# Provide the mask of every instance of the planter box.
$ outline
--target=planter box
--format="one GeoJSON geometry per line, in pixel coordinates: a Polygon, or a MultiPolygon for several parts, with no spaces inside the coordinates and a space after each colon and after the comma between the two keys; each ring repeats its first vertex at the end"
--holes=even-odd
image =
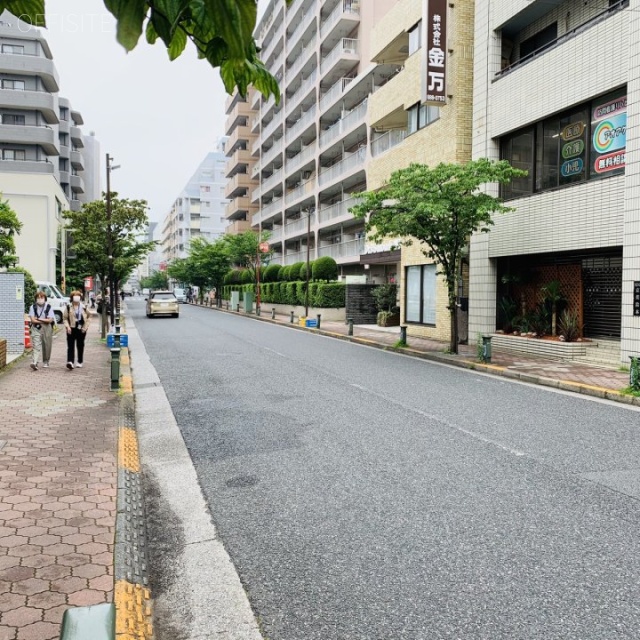
{"type": "Polygon", "coordinates": [[[587,352],[587,347],[592,343],[586,342],[567,342],[553,341],[536,338],[517,336],[511,336],[500,334],[492,334],[492,348],[493,352],[500,351],[511,353],[519,353],[557,360],[566,361],[577,359],[586,356],[587,352]]]}

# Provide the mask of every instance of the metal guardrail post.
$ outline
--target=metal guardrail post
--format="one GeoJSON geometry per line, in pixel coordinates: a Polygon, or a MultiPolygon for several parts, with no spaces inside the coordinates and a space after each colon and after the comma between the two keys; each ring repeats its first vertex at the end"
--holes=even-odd
{"type": "MultiPolygon", "coordinates": [[[[110,390],[114,391],[119,389],[120,369],[120,351],[121,351],[119,346],[115,346],[110,349],[111,357],[111,385],[110,390]]],[[[115,340],[118,345],[119,343],[119,337],[116,333],[115,340]]]]}
{"type": "Polygon", "coordinates": [[[353,318],[349,318],[347,319],[348,327],[348,336],[353,336],[353,331],[354,323],[353,318]]]}
{"type": "Polygon", "coordinates": [[[238,314],[240,309],[240,305],[239,302],[236,306],[236,312],[238,312],[238,314]]]}

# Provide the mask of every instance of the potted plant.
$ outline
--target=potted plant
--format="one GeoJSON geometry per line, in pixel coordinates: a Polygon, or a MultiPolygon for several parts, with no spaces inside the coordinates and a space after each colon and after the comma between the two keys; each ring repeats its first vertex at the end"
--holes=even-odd
{"type": "Polygon", "coordinates": [[[397,285],[393,284],[384,284],[375,288],[372,294],[378,310],[377,321],[377,326],[399,326],[400,322],[400,313],[396,303],[397,299],[397,285]]]}

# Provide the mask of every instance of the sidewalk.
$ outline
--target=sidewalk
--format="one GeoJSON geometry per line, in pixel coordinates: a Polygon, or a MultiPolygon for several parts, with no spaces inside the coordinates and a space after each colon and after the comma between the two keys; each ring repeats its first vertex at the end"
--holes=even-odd
{"type": "Polygon", "coordinates": [[[114,588],[113,559],[116,512],[117,480],[118,395],[109,391],[110,375],[109,352],[100,341],[98,322],[94,316],[86,341],[84,369],[66,370],[66,343],[64,330],[58,330],[54,340],[50,368],[31,371],[29,355],[15,361],[0,373],[0,410],[2,417],[0,432],[0,640],[53,640],[59,638],[62,615],[66,608],[112,601],[114,588]]]}

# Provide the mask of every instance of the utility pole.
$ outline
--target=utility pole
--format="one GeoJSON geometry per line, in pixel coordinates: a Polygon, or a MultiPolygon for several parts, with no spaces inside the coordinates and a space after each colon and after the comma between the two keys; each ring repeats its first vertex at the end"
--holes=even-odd
{"type": "Polygon", "coordinates": [[[305,299],[305,318],[309,317],[308,316],[309,300],[309,284],[310,276],[309,272],[310,268],[310,237],[311,215],[311,210],[308,211],[307,237],[306,242],[307,242],[306,253],[306,276],[305,299]]]}

